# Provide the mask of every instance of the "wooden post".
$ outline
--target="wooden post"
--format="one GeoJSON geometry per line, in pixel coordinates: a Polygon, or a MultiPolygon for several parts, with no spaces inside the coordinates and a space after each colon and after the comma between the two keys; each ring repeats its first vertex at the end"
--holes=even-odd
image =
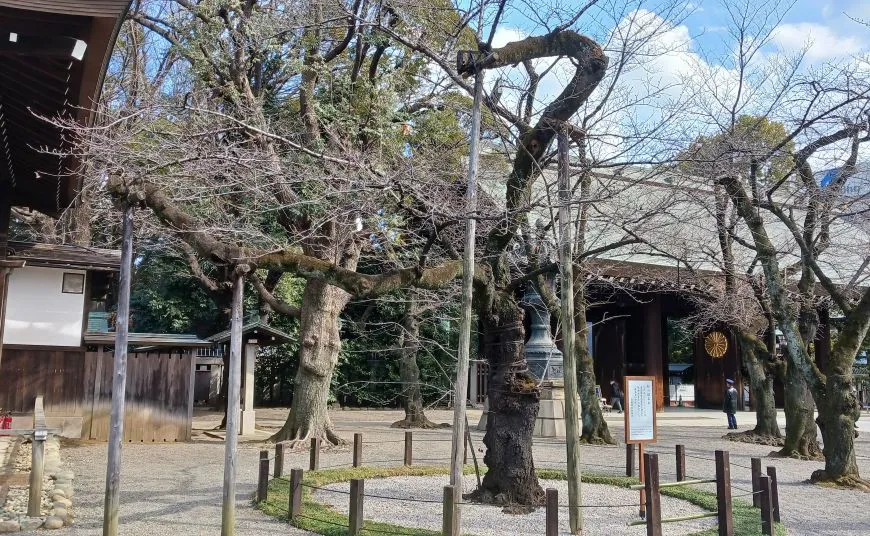
{"type": "Polygon", "coordinates": [[[362,463],[363,442],[362,439],[363,438],[362,433],[354,433],[353,456],[353,467],[360,467],[362,463]]]}
{"type": "Polygon", "coordinates": [[[267,500],[268,491],[269,471],[269,454],[268,450],[261,450],[259,457],[259,469],[257,491],[257,503],[267,500]]]}
{"type": "Polygon", "coordinates": [[[561,318],[562,324],[564,385],[566,440],[569,526],[571,534],[581,534],[583,526],[582,511],[580,507],[582,500],[580,456],[580,415],[576,360],[574,349],[575,340],[573,270],[573,250],[571,205],[572,195],[569,178],[570,174],[569,144],[567,128],[564,124],[559,127],[557,136],[559,157],[558,178],[559,207],[558,211],[560,239],[559,243],[561,286],[561,318]]]}
{"type": "Polygon", "coordinates": [[[455,519],[456,509],[456,487],[449,485],[444,487],[443,500],[442,536],[457,536],[455,519]]]}
{"type": "Polygon", "coordinates": [[[559,532],[558,531],[559,517],[558,490],[549,487],[546,491],[546,497],[545,532],[546,536],[558,536],[559,532]]]}
{"type": "Polygon", "coordinates": [[[283,476],[284,457],[285,445],[283,442],[277,442],[275,445],[275,464],[273,474],[274,478],[279,478],[283,476]]]}
{"type": "MultiPolygon", "coordinates": [[[[644,443],[638,443],[638,451],[639,455],[638,460],[639,466],[638,471],[640,482],[646,484],[645,458],[644,457],[644,443]]],[[[640,497],[640,504],[639,513],[642,519],[646,517],[646,497],[645,488],[642,488],[639,493],[640,497]]]]}
{"type": "Polygon", "coordinates": [[[39,394],[36,398],[34,405],[33,424],[33,433],[31,455],[31,468],[29,480],[29,495],[27,512],[29,517],[41,517],[41,513],[44,466],[45,441],[47,437],[43,397],[39,394]]]}
{"type": "MultiPolygon", "coordinates": [[[[463,458],[463,445],[465,441],[466,411],[472,325],[472,303],[475,266],[476,222],[474,215],[477,209],[477,178],[480,154],[481,119],[484,93],[484,71],[474,66],[475,81],[471,120],[470,139],[465,205],[466,228],[463,255],[463,273],[462,277],[460,318],[456,376],[453,392],[454,397],[453,430],[451,449],[451,459],[450,484],[457,489],[462,490],[463,458]]],[[[456,503],[453,520],[457,528],[460,524],[460,508],[456,503]]],[[[456,61],[464,54],[460,50],[456,61]]]]}
{"type": "Polygon", "coordinates": [[[309,470],[313,471],[319,469],[320,445],[321,441],[319,437],[315,437],[310,439],[310,443],[309,470]]]}
{"type": "Polygon", "coordinates": [[[718,536],[734,536],[734,531],[732,508],[730,468],[729,451],[716,450],[715,455],[716,472],[718,536]]]}
{"type": "Polygon", "coordinates": [[[634,444],[626,444],[626,476],[630,477],[634,475],[635,446],[634,444]]]}
{"type": "Polygon", "coordinates": [[[412,466],[413,444],[413,437],[412,432],[409,431],[404,434],[404,466],[412,466]]]}
{"type": "Polygon", "coordinates": [[[774,535],[774,526],[773,512],[770,487],[770,478],[765,475],[759,477],[759,483],[760,493],[756,494],[760,499],[762,529],[762,535],[774,535]]]}
{"type": "Polygon", "coordinates": [[[124,207],[122,218],[122,248],[117,308],[110,424],[103,523],[103,536],[117,536],[120,499],[121,450],[123,438],[125,407],[130,300],[130,290],[133,250],[133,207],[128,204],[124,207]]]}
{"type": "Polygon", "coordinates": [[[686,465],[685,446],[677,444],[676,447],[676,481],[684,481],[686,478],[686,465]]]}
{"type": "Polygon", "coordinates": [[[302,483],[304,474],[302,469],[291,469],[290,487],[289,490],[288,518],[291,523],[296,519],[297,515],[301,513],[302,499],[302,483]]]}
{"type": "Polygon", "coordinates": [[[364,523],[364,516],[363,512],[364,504],[364,479],[352,479],[350,482],[349,505],[349,528],[348,535],[355,536],[359,535],[364,523]]]}
{"type": "Polygon", "coordinates": [[[221,536],[233,536],[235,532],[235,505],[236,471],[238,438],[240,429],[240,406],[242,343],[242,317],[244,282],[244,276],[242,272],[236,271],[233,286],[230,338],[230,357],[227,396],[227,416],[225,446],[225,461],[222,506],[222,515],[221,536]]]}
{"type": "Polygon", "coordinates": [[[761,466],[761,458],[751,458],[751,476],[753,496],[753,507],[761,507],[760,490],[760,478],[762,473],[761,466]]]}
{"type": "Polygon", "coordinates": [[[771,501],[774,521],[779,522],[781,521],[780,514],[778,492],[778,485],[776,468],[772,466],[767,466],[767,474],[770,480],[770,487],[771,501]]]}
{"type": "Polygon", "coordinates": [[[658,455],[648,453],[644,455],[644,470],[646,498],[646,520],[647,536],[662,536],[661,498],[659,492],[659,470],[658,455]]]}

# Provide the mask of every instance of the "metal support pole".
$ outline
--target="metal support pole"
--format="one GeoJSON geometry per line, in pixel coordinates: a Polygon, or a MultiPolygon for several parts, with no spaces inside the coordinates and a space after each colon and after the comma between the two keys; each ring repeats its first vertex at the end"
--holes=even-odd
{"type": "MultiPolygon", "coordinates": [[[[463,457],[465,435],[466,409],[471,336],[473,283],[475,267],[475,253],[476,221],[474,217],[477,207],[477,178],[480,150],[479,140],[480,136],[484,73],[477,70],[475,77],[471,132],[470,133],[470,148],[465,205],[466,215],[466,237],[463,255],[463,268],[457,369],[454,390],[453,434],[452,439],[450,484],[457,489],[462,489],[463,457]]],[[[454,517],[455,533],[459,534],[461,523],[461,511],[457,503],[454,517]]]]}
{"type": "Polygon", "coordinates": [[[581,534],[583,527],[582,511],[579,506],[582,500],[580,457],[580,415],[576,360],[574,349],[575,340],[573,269],[573,259],[572,220],[570,206],[572,194],[569,181],[569,144],[566,128],[563,124],[558,131],[559,171],[558,189],[559,193],[559,204],[558,213],[560,233],[561,306],[565,397],[565,407],[569,527],[572,534],[581,534]]]}
{"type": "Polygon", "coordinates": [[[222,515],[221,536],[233,536],[235,532],[235,505],[236,469],[238,438],[240,429],[240,402],[242,346],[242,319],[244,276],[240,273],[236,273],[234,282],[231,315],[230,357],[227,402],[227,416],[225,446],[225,461],[222,506],[222,515]]]}
{"type": "Polygon", "coordinates": [[[119,296],[117,309],[110,424],[104,508],[103,536],[117,536],[120,497],[121,445],[122,447],[125,407],[130,298],[130,290],[133,250],[133,207],[128,204],[124,208],[122,219],[122,252],[119,285],[119,296]]]}

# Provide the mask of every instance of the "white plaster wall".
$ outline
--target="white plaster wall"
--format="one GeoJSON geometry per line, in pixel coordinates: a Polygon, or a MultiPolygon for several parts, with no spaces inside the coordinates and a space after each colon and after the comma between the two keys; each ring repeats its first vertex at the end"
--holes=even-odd
{"type": "Polygon", "coordinates": [[[52,346],[81,346],[84,305],[84,294],[74,294],[62,293],[63,274],[67,272],[86,273],[82,271],[37,267],[26,267],[12,270],[9,282],[3,344],[52,346]]]}

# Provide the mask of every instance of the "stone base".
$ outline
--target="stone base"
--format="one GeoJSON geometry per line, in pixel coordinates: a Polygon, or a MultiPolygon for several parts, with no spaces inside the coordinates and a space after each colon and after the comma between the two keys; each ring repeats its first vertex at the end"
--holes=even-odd
{"type": "Polygon", "coordinates": [[[241,420],[240,435],[247,436],[255,434],[255,417],[256,413],[255,410],[241,410],[241,420]]]}
{"type": "MultiPolygon", "coordinates": [[[[541,397],[539,410],[533,430],[533,437],[551,437],[562,438],[566,437],[564,386],[559,382],[541,384],[541,397]]],[[[488,397],[484,404],[483,412],[477,426],[477,431],[486,431],[488,415],[488,397]]],[[[579,409],[580,403],[578,398],[577,406],[579,409]]]]}

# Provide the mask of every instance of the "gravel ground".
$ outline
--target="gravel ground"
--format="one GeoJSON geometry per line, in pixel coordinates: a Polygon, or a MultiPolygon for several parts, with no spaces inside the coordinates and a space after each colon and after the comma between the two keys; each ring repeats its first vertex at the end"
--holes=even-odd
{"type": "MultiPolygon", "coordinates": [[[[126,444],[123,451],[121,533],[125,535],[147,535],[173,532],[179,535],[214,535],[219,533],[224,444],[203,439],[188,444],[126,444]]],[[[777,466],[783,521],[792,535],[849,536],[870,534],[870,494],[810,486],[806,481],[813,469],[824,467],[822,463],[764,458],[763,465],[777,466]]],[[[689,457],[687,463],[689,476],[710,477],[714,475],[713,450],[730,450],[735,497],[750,486],[750,457],[768,455],[770,447],[728,442],[720,438],[726,432],[723,415],[712,410],[669,411],[658,418],[660,441],[648,450],[660,453],[660,469],[663,479],[672,479],[675,468],[673,445],[685,443],[689,457]]],[[[60,534],[95,536],[101,534],[102,506],[105,475],[106,446],[90,444],[61,450],[65,464],[76,473],[74,507],[76,526],[60,530],[60,534]]],[[[388,428],[390,423],[401,418],[400,411],[336,411],[331,414],[341,436],[351,439],[353,432],[364,432],[364,463],[374,465],[396,465],[402,457],[402,431],[388,428]]],[[[268,518],[249,506],[256,482],[258,445],[242,444],[239,455],[238,534],[244,536],[309,534],[268,518]]],[[[414,431],[414,463],[448,463],[450,430],[414,431]]],[[[584,470],[599,473],[624,473],[625,447],[585,447],[582,451],[584,470]]],[[[542,439],[535,442],[536,464],[540,467],[564,467],[564,442],[542,439]]],[[[870,474],[870,415],[866,415],[857,445],[861,472],[866,478],[870,474]]],[[[323,452],[321,466],[350,464],[350,449],[346,447],[323,452]]],[[[258,410],[258,426],[280,426],[287,410],[258,410]]],[[[307,452],[288,455],[285,467],[307,467],[307,452]]],[[[608,416],[615,438],[623,435],[621,415],[608,416]]],[[[449,412],[433,411],[428,415],[435,421],[450,422],[449,412]]],[[[737,416],[742,430],[752,419],[752,414],[742,413],[737,416]]],[[[473,431],[473,441],[481,448],[482,432],[473,431]]],[[[210,422],[213,416],[199,414],[197,423],[210,422]]],[[[473,426],[479,413],[470,412],[469,419],[473,426]]],[[[585,493],[585,500],[592,501],[592,493],[585,493]]]]}
{"type": "MultiPolygon", "coordinates": [[[[399,477],[384,479],[370,479],[365,482],[365,510],[367,519],[394,523],[405,526],[440,530],[442,521],[441,496],[443,487],[450,482],[446,475],[442,477],[399,477]],[[412,497],[418,501],[398,501],[368,496],[369,494],[386,497],[412,497]]],[[[464,505],[462,509],[463,531],[479,536],[494,536],[509,533],[518,536],[540,536],[545,522],[545,509],[539,508],[532,513],[517,515],[504,514],[500,507],[477,505],[464,505]]],[[[589,534],[628,535],[641,535],[645,533],[645,526],[628,527],[627,522],[638,518],[637,506],[616,508],[588,508],[583,511],[585,532],[589,534]]],[[[638,502],[638,493],[626,489],[603,485],[585,484],[583,488],[584,504],[595,505],[631,505],[638,502]]],[[[317,500],[347,514],[349,483],[326,486],[329,491],[317,491],[317,500]]],[[[703,510],[687,502],[662,496],[662,516],[667,517],[699,513],[703,510]]],[[[679,524],[668,528],[668,535],[691,534],[715,525],[715,520],[704,519],[679,524]]],[[[543,488],[553,488],[558,490],[561,505],[567,505],[567,485],[565,481],[541,480],[543,488]]],[[[569,534],[567,510],[560,510],[560,534],[569,534]]],[[[471,488],[476,484],[475,477],[465,477],[464,488],[471,488]]]]}

